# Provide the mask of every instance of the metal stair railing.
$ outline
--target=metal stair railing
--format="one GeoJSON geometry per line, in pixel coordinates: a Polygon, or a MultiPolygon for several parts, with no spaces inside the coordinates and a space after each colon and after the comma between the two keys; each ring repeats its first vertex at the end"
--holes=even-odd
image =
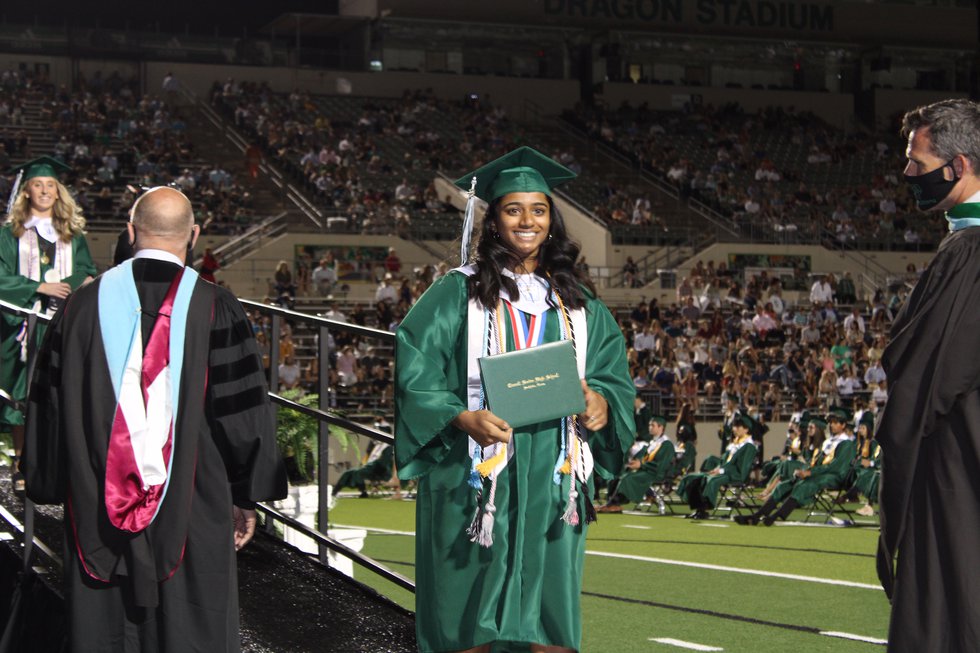
{"type": "MultiPolygon", "coordinates": [[[[284,192],[286,198],[294,204],[306,218],[320,230],[325,230],[328,224],[327,218],[334,215],[326,215],[285,177],[282,172],[263,157],[259,169],[266,174],[271,182],[278,188],[284,192]]],[[[226,119],[217,112],[207,103],[203,101],[191,90],[181,84],[180,90],[184,97],[210,122],[238,149],[244,153],[249,146],[249,140],[228,123],[226,119]]]]}
{"type": "MultiPolygon", "coordinates": [[[[260,249],[273,240],[284,234],[287,229],[285,218],[289,213],[283,212],[265,219],[242,234],[224,243],[215,249],[214,253],[221,261],[223,266],[229,265],[260,249]]],[[[204,257],[197,257],[194,264],[199,266],[204,257]]]]}
{"type": "MultiPolygon", "coordinates": [[[[329,521],[327,490],[329,486],[328,457],[329,425],[335,425],[352,432],[392,445],[394,440],[391,435],[345,418],[329,411],[328,354],[329,331],[336,330],[377,339],[393,347],[395,338],[394,333],[347,323],[343,323],[246,300],[239,300],[245,309],[271,316],[271,342],[278,342],[283,320],[313,324],[319,331],[318,373],[319,383],[319,409],[304,406],[278,395],[279,346],[270,347],[270,398],[275,404],[302,412],[319,420],[318,439],[318,466],[319,502],[317,514],[318,529],[313,529],[285,515],[265,503],[257,503],[257,509],[265,516],[265,529],[271,531],[273,521],[278,521],[314,539],[318,545],[320,562],[328,566],[327,549],[349,558],[359,565],[409,591],[414,592],[414,583],[409,579],[389,569],[369,557],[354,551],[326,534],[329,521]]],[[[23,525],[8,511],[0,509],[0,517],[22,534],[22,560],[25,571],[32,567],[36,551],[40,551],[56,566],[61,567],[61,561],[51,548],[34,536],[34,503],[25,498],[25,511],[23,525]]],[[[28,357],[27,370],[30,377],[37,359],[36,327],[40,323],[47,323],[51,319],[44,314],[0,301],[0,313],[24,317],[28,323],[28,357]]],[[[8,393],[0,389],[0,403],[23,409],[23,404],[14,400],[8,393]]]]}

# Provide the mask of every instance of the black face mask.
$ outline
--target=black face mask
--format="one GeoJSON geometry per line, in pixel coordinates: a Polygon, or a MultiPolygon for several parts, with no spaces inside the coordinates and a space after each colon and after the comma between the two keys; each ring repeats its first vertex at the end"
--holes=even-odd
{"type": "Polygon", "coordinates": [[[951,180],[946,180],[943,173],[944,169],[952,166],[953,160],[930,172],[918,176],[904,175],[905,181],[909,184],[919,209],[925,211],[930,209],[945,199],[959,180],[955,175],[955,167],[953,171],[955,177],[951,180]]]}

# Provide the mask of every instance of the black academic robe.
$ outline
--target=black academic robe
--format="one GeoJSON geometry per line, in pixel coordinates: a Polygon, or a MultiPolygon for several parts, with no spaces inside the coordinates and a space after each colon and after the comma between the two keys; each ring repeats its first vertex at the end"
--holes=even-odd
{"type": "MultiPolygon", "coordinates": [[[[235,553],[233,543],[232,504],[249,509],[257,501],[286,496],[285,471],[276,447],[274,410],[268,398],[261,363],[250,325],[238,301],[224,289],[198,279],[189,306],[170,484],[155,520],[138,535],[118,530],[109,522],[104,499],[105,458],[116,405],[99,327],[98,280],[74,293],[55,317],[44,343],[28,406],[28,428],[23,461],[28,497],[39,503],[64,503],[66,532],[65,570],[72,651],[204,651],[240,651],[235,553]]],[[[145,259],[135,261],[133,269],[142,308],[144,344],[170,282],[181,268],[175,264],[145,259]]]]}
{"type": "Polygon", "coordinates": [[[888,650],[895,653],[928,651],[932,653],[975,651],[980,638],[980,565],[975,564],[980,542],[980,355],[980,228],[970,228],[948,235],[895,320],[883,360],[889,383],[889,397],[879,421],[875,437],[882,447],[882,470],[880,496],[881,531],[878,561],[879,578],[893,601],[888,650]]]}

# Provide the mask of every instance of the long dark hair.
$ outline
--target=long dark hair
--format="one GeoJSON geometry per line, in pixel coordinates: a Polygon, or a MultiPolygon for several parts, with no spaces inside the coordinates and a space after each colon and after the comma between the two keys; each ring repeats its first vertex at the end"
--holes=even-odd
{"type": "MultiPolygon", "coordinates": [[[[547,196],[550,218],[549,236],[540,247],[535,274],[548,280],[569,309],[583,308],[587,298],[596,296],[596,290],[588,276],[575,267],[581,248],[578,243],[570,239],[563,220],[551,197],[547,196]]],[[[502,198],[498,198],[489,203],[484,217],[476,251],[477,272],[468,279],[468,293],[486,307],[496,305],[502,287],[513,300],[519,297],[519,291],[513,279],[501,273],[504,268],[517,267],[523,262],[520,255],[505,244],[497,233],[497,218],[502,198]]]]}

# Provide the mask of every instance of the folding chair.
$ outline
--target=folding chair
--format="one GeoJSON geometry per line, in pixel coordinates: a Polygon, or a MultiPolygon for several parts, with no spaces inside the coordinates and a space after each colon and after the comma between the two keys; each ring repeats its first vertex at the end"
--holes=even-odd
{"type": "Polygon", "coordinates": [[[838,497],[842,496],[846,490],[838,487],[824,488],[816,497],[814,503],[810,508],[807,515],[803,521],[807,524],[812,517],[819,516],[824,517],[824,524],[829,524],[835,519],[842,519],[839,517],[835,517],[835,513],[841,513],[845,516],[843,525],[850,526],[855,525],[855,514],[842,503],[837,503],[838,497]]]}
{"type": "Polygon", "coordinates": [[[742,515],[744,511],[750,514],[754,513],[761,505],[755,497],[751,487],[746,483],[737,483],[733,482],[720,488],[718,504],[710,514],[711,518],[718,516],[723,512],[727,513],[730,519],[734,515],[742,515]]]}

